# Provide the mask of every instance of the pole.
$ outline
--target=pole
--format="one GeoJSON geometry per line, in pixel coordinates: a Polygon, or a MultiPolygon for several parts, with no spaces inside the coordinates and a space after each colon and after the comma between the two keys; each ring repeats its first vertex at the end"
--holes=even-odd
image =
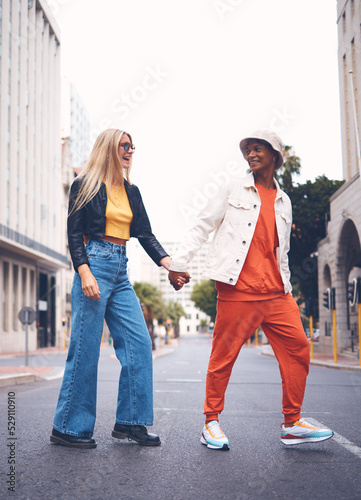
{"type": "Polygon", "coordinates": [[[311,314],[309,318],[310,336],[310,359],[313,360],[314,353],[313,352],[313,317],[311,314]]]}
{"type": "Polygon", "coordinates": [[[163,348],[162,347],[162,341],[161,330],[161,326],[158,322],[158,333],[159,345],[159,349],[163,348]]]}
{"type": "Polygon", "coordinates": [[[25,366],[28,366],[28,325],[26,322],[25,329],[26,344],[25,349],[25,366]]]}
{"type": "Polygon", "coordinates": [[[25,366],[28,366],[28,329],[29,317],[30,315],[28,310],[26,311],[25,312],[25,366]]]}
{"type": "MultiPolygon", "coordinates": [[[[359,364],[361,367],[361,303],[359,303],[358,306],[358,322],[359,340],[359,349],[358,353],[359,359],[359,364]]],[[[361,293],[361,290],[358,292],[361,293]]]]}
{"type": "Polygon", "coordinates": [[[333,316],[333,350],[334,360],[334,364],[337,364],[337,341],[336,322],[336,312],[335,308],[332,312],[333,316]]]}
{"type": "Polygon", "coordinates": [[[259,329],[258,326],[255,332],[255,346],[258,346],[258,337],[259,329]]]}

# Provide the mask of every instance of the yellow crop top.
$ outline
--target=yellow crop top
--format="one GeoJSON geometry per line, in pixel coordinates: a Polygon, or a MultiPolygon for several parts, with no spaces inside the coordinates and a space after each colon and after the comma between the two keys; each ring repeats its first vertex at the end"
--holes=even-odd
{"type": "Polygon", "coordinates": [[[126,240],[130,240],[130,226],[133,218],[133,214],[129,202],[124,186],[115,186],[111,185],[111,194],[115,203],[114,204],[108,195],[106,210],[106,222],[105,235],[126,240]]]}

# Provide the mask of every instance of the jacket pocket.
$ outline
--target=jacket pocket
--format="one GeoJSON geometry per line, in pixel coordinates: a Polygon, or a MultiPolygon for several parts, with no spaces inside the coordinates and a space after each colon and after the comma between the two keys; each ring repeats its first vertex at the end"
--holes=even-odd
{"type": "Polygon", "coordinates": [[[276,211],[276,215],[278,215],[282,220],[288,224],[291,222],[291,218],[284,212],[278,211],[276,211]]]}
{"type": "Polygon", "coordinates": [[[248,201],[243,200],[234,198],[228,198],[228,204],[223,225],[227,225],[227,222],[231,227],[242,225],[244,221],[249,219],[250,214],[250,210],[253,205],[248,201]]]}
{"type": "Polygon", "coordinates": [[[243,209],[248,210],[250,209],[252,205],[250,202],[246,202],[243,200],[233,198],[229,198],[228,201],[229,205],[237,209],[243,209]]]}

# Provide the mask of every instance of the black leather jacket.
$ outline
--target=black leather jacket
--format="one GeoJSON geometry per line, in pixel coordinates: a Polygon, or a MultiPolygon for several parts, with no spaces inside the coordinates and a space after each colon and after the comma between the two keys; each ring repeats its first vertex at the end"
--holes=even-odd
{"type": "MultiPolygon", "coordinates": [[[[70,254],[75,271],[77,271],[79,266],[83,264],[89,264],[84,245],[84,235],[88,237],[103,238],[105,234],[106,218],[107,193],[105,184],[103,183],[98,193],[84,207],[72,213],[68,218],[67,226],[68,230],[68,241],[70,254]]],[[[139,189],[134,184],[130,185],[125,179],[124,181],[126,190],[133,215],[133,219],[130,228],[130,236],[138,238],[140,243],[148,254],[157,265],[160,266],[160,260],[164,257],[168,255],[153,234],[148,216],[145,209],[139,189]]],[[[68,215],[71,211],[79,191],[83,178],[76,178],[71,186],[69,198],[69,206],[68,215]]]]}

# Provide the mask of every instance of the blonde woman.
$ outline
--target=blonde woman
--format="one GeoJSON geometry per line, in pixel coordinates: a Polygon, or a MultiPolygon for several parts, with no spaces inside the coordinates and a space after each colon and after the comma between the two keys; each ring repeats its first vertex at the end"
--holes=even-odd
{"type": "Polygon", "coordinates": [[[104,318],[112,335],[115,352],[122,366],[120,377],[115,426],[111,436],[121,439],[133,439],[141,445],[150,446],[160,445],[159,437],[148,432],[146,426],[153,425],[152,360],[152,350],[151,341],[138,300],[127,276],[126,241],[135,236],[155,263],[169,270],[171,259],[152,233],[150,223],[138,188],[129,182],[129,174],[135,149],[130,134],[117,129],[110,129],[101,133],[96,141],[86,166],[74,181],[70,189],[68,223],[68,243],[75,274],[72,289],[72,328],[70,344],[50,441],[55,444],[76,448],[96,448],[96,443],[93,436],[96,413],[97,369],[104,318]]]}

